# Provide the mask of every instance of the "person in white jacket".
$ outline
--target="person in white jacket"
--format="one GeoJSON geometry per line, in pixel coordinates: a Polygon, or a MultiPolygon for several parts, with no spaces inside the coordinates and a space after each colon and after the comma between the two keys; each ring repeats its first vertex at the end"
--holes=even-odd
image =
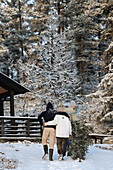
{"type": "Polygon", "coordinates": [[[65,148],[66,142],[69,138],[70,137],[72,136],[72,131],[71,124],[68,114],[66,112],[62,112],[61,111],[57,112],[57,113],[53,121],[49,121],[44,123],[44,126],[49,125],[54,125],[52,124],[56,125],[56,134],[57,144],[57,148],[59,155],[59,160],[63,160],[64,155],[65,157],[66,151],[66,146],[65,148]]]}

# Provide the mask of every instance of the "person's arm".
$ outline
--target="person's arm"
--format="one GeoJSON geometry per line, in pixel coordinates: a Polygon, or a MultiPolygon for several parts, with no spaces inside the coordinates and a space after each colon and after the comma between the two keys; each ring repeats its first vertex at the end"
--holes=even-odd
{"type": "Polygon", "coordinates": [[[43,119],[42,121],[43,113],[41,113],[38,117],[38,121],[39,121],[42,127],[43,124],[43,119]]]}
{"type": "Polygon", "coordinates": [[[50,121],[44,123],[44,126],[51,125],[56,125],[56,116],[55,116],[54,120],[50,121]]]}
{"type": "Polygon", "coordinates": [[[73,137],[72,136],[72,128],[70,120],[69,121],[69,125],[70,131],[69,138],[73,137]]]}

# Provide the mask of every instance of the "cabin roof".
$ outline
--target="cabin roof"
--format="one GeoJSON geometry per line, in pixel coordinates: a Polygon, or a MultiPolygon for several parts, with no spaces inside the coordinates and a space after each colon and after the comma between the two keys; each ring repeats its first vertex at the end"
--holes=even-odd
{"type": "Polygon", "coordinates": [[[0,98],[7,97],[9,96],[9,93],[11,89],[14,93],[14,95],[23,94],[27,92],[29,92],[31,91],[27,88],[26,88],[14,80],[10,78],[6,75],[4,73],[0,72],[0,98]]]}

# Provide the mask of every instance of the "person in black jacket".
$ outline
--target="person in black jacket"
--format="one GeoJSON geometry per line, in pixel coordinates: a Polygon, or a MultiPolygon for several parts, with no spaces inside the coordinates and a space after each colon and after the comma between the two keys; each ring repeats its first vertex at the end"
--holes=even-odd
{"type": "MultiPolygon", "coordinates": [[[[48,125],[46,126],[45,126],[43,130],[42,141],[44,152],[44,156],[42,158],[44,161],[48,156],[48,149],[47,140],[49,137],[49,160],[51,161],[53,160],[52,156],[53,158],[53,151],[55,140],[56,126],[54,125],[48,125]]],[[[38,120],[43,127],[43,121],[45,122],[52,121],[54,119],[55,115],[55,111],[53,110],[53,106],[50,102],[47,104],[46,111],[42,112],[38,117],[38,120]]]]}

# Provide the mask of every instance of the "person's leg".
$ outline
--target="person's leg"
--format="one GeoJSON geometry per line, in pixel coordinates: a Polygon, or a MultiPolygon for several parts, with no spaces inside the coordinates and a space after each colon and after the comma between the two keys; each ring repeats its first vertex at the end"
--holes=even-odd
{"type": "Polygon", "coordinates": [[[66,153],[66,145],[65,147],[67,138],[60,138],[60,141],[58,141],[59,152],[60,156],[59,154],[59,160],[64,160],[63,156],[64,157],[66,153]]]}
{"type": "Polygon", "coordinates": [[[58,160],[63,160],[62,157],[63,159],[62,146],[62,138],[57,138],[57,148],[59,155],[59,156],[58,160]]]}
{"type": "Polygon", "coordinates": [[[53,149],[49,149],[49,161],[53,161],[53,149]]]}
{"type": "Polygon", "coordinates": [[[63,158],[66,154],[66,146],[67,138],[62,138],[62,150],[63,158]]]}
{"type": "Polygon", "coordinates": [[[49,149],[53,149],[54,148],[55,140],[56,130],[53,128],[49,128],[49,149]]]}
{"type": "Polygon", "coordinates": [[[44,128],[42,138],[42,142],[43,146],[46,145],[47,145],[47,141],[49,134],[49,130],[48,129],[50,128],[44,128]]]}
{"type": "Polygon", "coordinates": [[[70,143],[70,139],[68,138],[67,137],[66,144],[66,148],[67,156],[70,156],[69,147],[70,143]]]}
{"type": "Polygon", "coordinates": [[[52,161],[53,161],[53,152],[55,140],[56,130],[54,128],[50,128],[49,139],[49,160],[52,161]]]}
{"type": "Polygon", "coordinates": [[[66,152],[68,152],[69,146],[69,138],[66,139],[65,148],[66,152]]]}
{"type": "Polygon", "coordinates": [[[57,142],[57,148],[58,154],[61,154],[61,138],[56,137],[58,138],[56,138],[57,142]]]}
{"type": "Polygon", "coordinates": [[[47,158],[48,154],[48,149],[47,140],[49,135],[49,131],[48,128],[44,128],[43,132],[42,141],[44,152],[44,156],[41,158],[45,160],[47,158]]]}

